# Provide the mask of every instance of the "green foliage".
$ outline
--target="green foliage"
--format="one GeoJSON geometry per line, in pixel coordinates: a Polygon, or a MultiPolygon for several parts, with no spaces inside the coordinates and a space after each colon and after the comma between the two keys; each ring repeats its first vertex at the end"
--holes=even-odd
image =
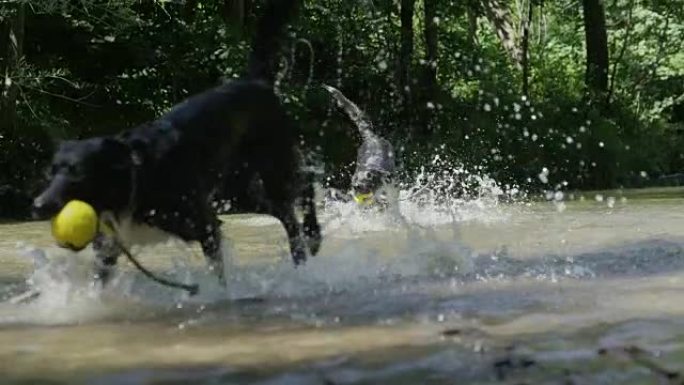
{"type": "MultiPolygon", "coordinates": [[[[344,171],[354,159],[356,133],[318,85],[325,83],[335,85],[372,115],[378,130],[398,144],[405,168],[415,169],[433,156],[433,151],[444,144],[446,155],[473,168],[480,167],[501,181],[545,189],[566,186],[592,188],[642,184],[646,175],[654,177],[680,172],[684,164],[680,150],[684,125],[684,54],[680,47],[684,37],[684,12],[675,2],[618,0],[606,3],[610,65],[610,94],[599,97],[586,95],[584,35],[580,5],[566,2],[536,3],[531,23],[529,95],[522,96],[522,72],[511,60],[479,2],[438,1],[439,56],[437,62],[438,94],[428,94],[419,83],[425,71],[422,1],[417,1],[414,19],[414,50],[410,73],[415,81],[410,109],[417,118],[410,126],[401,120],[402,99],[398,87],[400,24],[398,2],[390,0],[372,1],[318,0],[306,1],[284,52],[279,87],[283,99],[301,123],[303,140],[321,155],[334,175],[340,175],[333,184],[345,184],[344,171]],[[418,135],[431,115],[430,135],[418,135]],[[547,168],[549,181],[537,176],[547,168]],[[468,14],[477,16],[475,26],[468,14]]],[[[245,67],[249,38],[262,1],[249,1],[244,25],[238,26],[225,17],[224,1],[176,1],[90,0],[74,1],[30,0],[27,12],[23,62],[11,78],[21,89],[17,101],[20,130],[11,142],[5,141],[5,169],[39,170],[54,140],[118,132],[159,115],[175,103],[224,79],[240,75],[245,67]],[[31,160],[15,156],[20,142],[40,149],[31,160]]],[[[499,2],[509,9],[514,27],[519,29],[527,14],[526,2],[499,2]]],[[[0,23],[12,14],[8,2],[0,6],[0,23]]],[[[21,172],[25,179],[37,179],[38,171],[21,172]]],[[[5,173],[1,182],[17,179],[5,173]]],[[[512,37],[520,45],[521,32],[512,37]]]]}

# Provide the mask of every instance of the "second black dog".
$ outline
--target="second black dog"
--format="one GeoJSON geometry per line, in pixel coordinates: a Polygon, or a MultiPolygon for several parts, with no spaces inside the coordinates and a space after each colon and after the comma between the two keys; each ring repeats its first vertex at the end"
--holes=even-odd
{"type": "Polygon", "coordinates": [[[356,167],[351,182],[352,194],[355,200],[360,202],[367,199],[387,205],[392,198],[387,197],[393,192],[388,191],[393,182],[395,170],[395,152],[391,143],[374,132],[371,120],[367,116],[356,104],[351,101],[339,90],[329,85],[322,86],[329,91],[338,104],[357,127],[362,141],[357,151],[356,167]]]}

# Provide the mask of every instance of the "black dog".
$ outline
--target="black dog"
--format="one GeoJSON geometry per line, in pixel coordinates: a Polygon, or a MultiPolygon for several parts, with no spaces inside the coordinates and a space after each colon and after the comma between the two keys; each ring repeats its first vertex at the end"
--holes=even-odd
{"type": "Polygon", "coordinates": [[[395,153],[391,143],[374,132],[372,123],[365,113],[354,103],[347,98],[337,89],[327,85],[322,86],[330,92],[338,104],[358,128],[362,141],[357,153],[356,168],[352,177],[351,186],[354,199],[361,203],[368,199],[380,203],[385,206],[389,203],[389,196],[395,171],[395,153]]]}
{"type": "Polygon", "coordinates": [[[212,204],[215,198],[235,200],[238,211],[256,211],[271,214],[283,223],[288,236],[293,260],[297,264],[304,262],[308,253],[317,253],[321,238],[313,200],[313,189],[301,175],[297,145],[297,127],[274,94],[272,69],[279,38],[297,4],[297,0],[270,0],[259,23],[250,58],[248,74],[242,78],[206,91],[184,101],[160,118],[114,137],[100,137],[84,140],[63,142],[53,158],[49,187],[34,200],[34,213],[39,218],[51,218],[70,200],[77,199],[90,203],[101,217],[113,220],[118,243],[109,234],[99,233],[93,244],[97,256],[98,276],[105,281],[121,252],[118,244],[129,245],[162,240],[149,238],[146,229],[155,229],[188,241],[199,241],[209,263],[223,281],[220,221],[212,204]],[[294,209],[296,199],[301,199],[305,228],[296,219],[294,209]],[[250,185],[259,186],[254,196],[248,190],[250,185]]]}

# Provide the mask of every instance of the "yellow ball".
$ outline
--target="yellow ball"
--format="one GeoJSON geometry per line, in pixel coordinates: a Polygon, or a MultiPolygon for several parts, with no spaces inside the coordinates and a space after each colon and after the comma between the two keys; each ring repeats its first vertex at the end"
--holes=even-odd
{"type": "Polygon", "coordinates": [[[353,197],[356,203],[360,205],[369,205],[373,203],[373,199],[374,195],[371,191],[370,193],[364,194],[357,194],[353,197]]]}
{"type": "Polygon", "coordinates": [[[52,233],[59,246],[78,251],[86,247],[94,238],[96,234],[98,225],[97,215],[93,207],[85,202],[77,200],[72,200],[64,206],[64,208],[52,219],[52,233]]]}

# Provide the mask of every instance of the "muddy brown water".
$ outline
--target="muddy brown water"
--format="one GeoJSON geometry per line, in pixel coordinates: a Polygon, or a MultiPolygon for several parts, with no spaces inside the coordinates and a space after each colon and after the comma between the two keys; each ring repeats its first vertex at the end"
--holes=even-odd
{"type": "Polygon", "coordinates": [[[545,202],[526,204],[466,204],[451,213],[451,221],[433,209],[406,207],[408,226],[402,226],[381,215],[353,213],[336,220],[330,209],[322,214],[327,236],[320,254],[304,267],[294,269],[286,258],[284,231],[272,218],[255,216],[226,216],[224,230],[231,241],[228,288],[221,288],[206,270],[198,248],[174,242],[134,251],[145,265],[177,280],[200,283],[201,293],[195,297],[151,283],[124,262],[115,283],[103,290],[91,287],[89,277],[89,250],[77,255],[53,247],[47,222],[0,224],[0,379],[0,383],[99,384],[245,384],[304,384],[613,383],[682,383],[684,379],[684,196],[680,190],[655,190],[621,199],[621,193],[566,202],[562,206],[545,202]],[[7,299],[29,288],[40,289],[44,294],[32,303],[14,304],[7,299]],[[48,261],[33,261],[43,251],[48,261]]]}

